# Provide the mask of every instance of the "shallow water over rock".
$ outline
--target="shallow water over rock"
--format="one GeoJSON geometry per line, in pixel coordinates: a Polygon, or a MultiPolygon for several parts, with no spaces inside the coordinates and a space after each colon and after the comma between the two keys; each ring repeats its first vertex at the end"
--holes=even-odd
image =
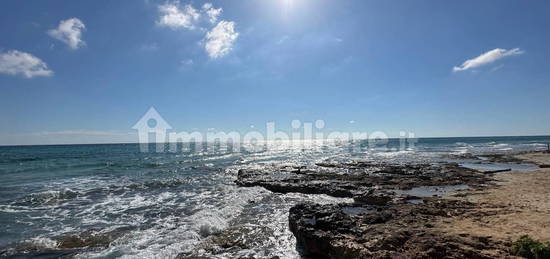
{"type": "Polygon", "coordinates": [[[457,191],[466,190],[470,188],[468,185],[462,184],[457,185],[437,186],[423,186],[415,187],[411,189],[407,190],[394,190],[394,192],[401,195],[405,195],[417,197],[426,197],[441,196],[445,196],[449,194],[457,191]]]}

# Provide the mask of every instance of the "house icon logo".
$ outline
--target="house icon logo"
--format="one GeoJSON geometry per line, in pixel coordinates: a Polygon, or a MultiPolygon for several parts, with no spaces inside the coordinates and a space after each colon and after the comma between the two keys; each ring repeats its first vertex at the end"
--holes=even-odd
{"type": "Polygon", "coordinates": [[[157,143],[157,152],[162,152],[164,149],[164,145],[167,141],[166,139],[167,135],[167,131],[172,128],[159,114],[154,107],[151,107],[142,117],[132,128],[137,130],[138,134],[141,151],[146,152],[148,151],[148,143],[157,143]],[[149,138],[154,134],[154,142],[149,138]]]}

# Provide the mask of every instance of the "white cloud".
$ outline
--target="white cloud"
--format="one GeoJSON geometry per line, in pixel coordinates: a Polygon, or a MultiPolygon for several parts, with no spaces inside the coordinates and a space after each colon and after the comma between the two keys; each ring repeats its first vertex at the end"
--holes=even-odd
{"type": "Polygon", "coordinates": [[[196,23],[198,22],[201,15],[195,8],[188,4],[180,8],[179,3],[177,2],[170,4],[164,4],[159,6],[159,12],[162,14],[157,22],[158,25],[168,27],[174,29],[183,28],[192,30],[196,28],[196,23]]]}
{"type": "Polygon", "coordinates": [[[58,28],[56,29],[49,30],[48,33],[50,36],[67,44],[70,48],[74,49],[78,49],[80,47],[85,45],[85,42],[81,40],[82,32],[86,28],[83,22],[77,18],[71,18],[69,19],[60,21],[58,28]]]}
{"type": "MultiPolygon", "coordinates": [[[[219,58],[225,55],[231,51],[234,42],[240,34],[235,31],[235,23],[232,21],[217,21],[223,11],[222,8],[214,8],[213,4],[208,2],[204,4],[197,10],[190,4],[181,6],[179,1],[175,1],[158,6],[160,14],[159,20],[157,22],[158,26],[168,27],[174,29],[183,28],[191,30],[198,29],[202,33],[206,33],[203,40],[199,42],[205,49],[210,58],[219,58]]],[[[191,65],[189,64],[181,64],[184,65],[191,65]]]]}
{"type": "Polygon", "coordinates": [[[506,57],[519,55],[524,53],[524,51],[518,48],[516,48],[509,50],[497,48],[493,50],[486,52],[475,58],[467,60],[461,65],[457,67],[455,66],[453,69],[454,72],[467,70],[489,64],[506,57]]]}
{"type": "Polygon", "coordinates": [[[49,70],[47,64],[40,59],[28,53],[23,52],[15,50],[12,50],[5,53],[0,53],[0,73],[15,75],[20,74],[27,78],[31,78],[35,76],[49,76],[53,74],[53,71],[49,70]]]}
{"type": "Polygon", "coordinates": [[[222,57],[228,53],[232,48],[233,43],[238,37],[239,33],[235,32],[234,27],[234,22],[230,21],[220,21],[213,29],[208,32],[205,38],[205,49],[211,58],[217,58],[222,57]]]}
{"type": "Polygon", "coordinates": [[[205,3],[202,8],[204,12],[208,15],[209,21],[213,24],[217,22],[218,17],[221,13],[222,12],[222,8],[214,8],[212,4],[210,3],[205,3]]]}

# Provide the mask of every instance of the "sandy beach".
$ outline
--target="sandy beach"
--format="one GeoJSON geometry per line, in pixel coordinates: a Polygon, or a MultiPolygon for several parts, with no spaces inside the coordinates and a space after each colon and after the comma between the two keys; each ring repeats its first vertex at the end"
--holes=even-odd
{"type": "MultiPolygon", "coordinates": [[[[475,209],[464,215],[440,220],[437,225],[442,231],[451,234],[467,234],[487,237],[508,242],[514,241],[524,234],[546,242],[550,241],[550,169],[542,168],[537,170],[524,172],[520,171],[514,171],[497,173],[492,176],[495,181],[495,185],[482,191],[464,193],[459,199],[475,203],[477,205],[475,209]]],[[[550,164],[550,153],[532,152],[514,156],[520,159],[541,165],[550,164]]]]}

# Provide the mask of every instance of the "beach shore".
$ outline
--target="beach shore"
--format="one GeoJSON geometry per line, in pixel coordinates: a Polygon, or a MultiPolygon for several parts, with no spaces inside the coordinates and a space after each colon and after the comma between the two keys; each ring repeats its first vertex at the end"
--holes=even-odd
{"type": "MultiPolygon", "coordinates": [[[[347,190],[354,203],[331,205],[299,204],[290,209],[289,222],[290,228],[297,240],[298,247],[305,255],[324,256],[330,258],[494,258],[513,257],[513,242],[525,235],[544,242],[550,240],[550,169],[542,168],[529,171],[485,170],[469,170],[452,163],[435,166],[423,166],[410,170],[409,166],[384,166],[368,164],[320,164],[324,167],[348,169],[343,174],[346,178],[328,181],[330,188],[323,185],[327,180],[320,181],[319,172],[296,170],[294,179],[288,182],[266,178],[262,172],[244,172],[240,175],[246,184],[263,186],[275,192],[298,191],[306,190],[311,193],[325,193],[335,186],[347,190]],[[350,171],[359,168],[378,168],[368,178],[361,177],[363,182],[350,181],[350,171]],[[468,184],[468,189],[437,192],[454,184],[468,184]],[[380,173],[384,175],[382,184],[365,188],[379,177],[380,173]],[[417,179],[425,179],[425,181],[410,182],[408,176],[412,174],[417,179]],[[427,191],[426,185],[438,186],[435,192],[427,191]],[[305,180],[316,180],[314,187],[305,180]],[[356,191],[362,188],[372,191],[356,191]],[[395,186],[385,185],[392,181],[395,186]],[[397,186],[405,191],[393,189],[397,186]]],[[[486,155],[492,159],[509,163],[531,163],[544,167],[550,163],[550,154],[543,152],[530,152],[513,155],[507,154],[486,155]]],[[[481,164],[487,160],[479,158],[481,164]]]]}
{"type": "MultiPolygon", "coordinates": [[[[497,173],[492,176],[496,185],[479,191],[469,191],[462,194],[458,199],[474,203],[476,207],[471,213],[454,217],[449,219],[440,219],[436,225],[445,233],[461,235],[465,233],[473,235],[490,237],[509,242],[514,241],[523,235],[528,235],[536,239],[546,242],[550,242],[550,168],[541,168],[533,171],[514,171],[497,173]],[[471,215],[485,215],[482,217],[471,215]]],[[[540,165],[550,164],[550,154],[542,152],[531,152],[513,156],[520,159],[540,165]]]]}

